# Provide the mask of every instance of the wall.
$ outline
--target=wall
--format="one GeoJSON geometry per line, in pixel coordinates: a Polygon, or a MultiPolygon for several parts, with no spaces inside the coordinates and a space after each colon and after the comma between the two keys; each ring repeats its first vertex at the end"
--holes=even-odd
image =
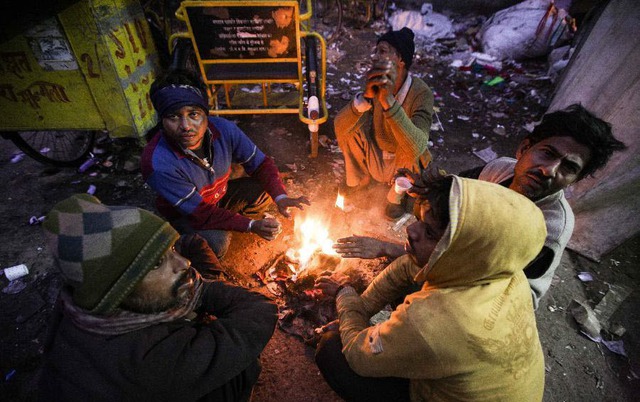
{"type": "Polygon", "coordinates": [[[585,179],[570,188],[567,195],[576,215],[576,227],[568,247],[594,260],[600,260],[602,256],[640,231],[640,143],[638,139],[640,132],[640,39],[640,8],[633,0],[612,0],[606,7],[582,44],[575,53],[561,81],[549,109],[557,110],[574,103],[580,103],[601,118],[611,123],[615,137],[627,144],[628,150],[614,154],[609,164],[594,177],[585,179]]]}

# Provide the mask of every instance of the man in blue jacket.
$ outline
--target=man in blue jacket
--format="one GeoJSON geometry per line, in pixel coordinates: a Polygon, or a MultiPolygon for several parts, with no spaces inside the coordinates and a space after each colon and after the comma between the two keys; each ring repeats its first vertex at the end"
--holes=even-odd
{"type": "Polygon", "coordinates": [[[306,197],[289,198],[280,178],[278,170],[273,160],[265,155],[236,125],[226,119],[208,116],[209,105],[206,88],[202,81],[185,71],[175,70],[157,79],[151,86],[150,97],[161,121],[160,128],[151,132],[152,137],[144,150],[141,160],[142,175],[147,183],[157,194],[157,209],[181,233],[197,233],[206,239],[218,257],[223,257],[230,243],[231,231],[252,232],[267,240],[273,240],[280,231],[280,223],[274,218],[265,218],[263,213],[273,199],[283,217],[290,217],[289,207],[303,208],[303,204],[311,205],[306,197]],[[230,181],[231,163],[240,164],[249,176],[230,181]]]}

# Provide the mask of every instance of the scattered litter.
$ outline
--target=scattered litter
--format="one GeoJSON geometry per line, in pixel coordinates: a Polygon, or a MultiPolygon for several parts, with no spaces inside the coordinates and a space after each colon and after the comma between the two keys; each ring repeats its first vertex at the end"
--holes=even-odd
{"type": "Polygon", "coordinates": [[[2,272],[7,279],[12,282],[28,274],[29,272],[28,267],[24,264],[21,264],[9,267],[2,270],[2,272]]]}
{"type": "Polygon", "coordinates": [[[486,163],[487,163],[497,158],[498,156],[491,146],[490,147],[477,151],[473,151],[473,154],[478,157],[486,163]]]}
{"type": "Polygon", "coordinates": [[[459,120],[464,121],[468,121],[471,119],[467,116],[463,115],[458,115],[457,118],[459,120]]]}
{"type": "Polygon", "coordinates": [[[318,138],[318,141],[320,145],[324,148],[328,148],[332,141],[331,140],[328,136],[324,135],[320,135],[318,138]]]}
{"type": "Polygon", "coordinates": [[[11,159],[11,163],[17,163],[21,161],[25,158],[25,154],[21,152],[14,154],[11,159]]]}
{"type": "Polygon", "coordinates": [[[50,152],[51,150],[51,149],[47,147],[44,147],[39,150],[40,155],[41,154],[46,154],[50,152]]]}
{"type": "Polygon", "coordinates": [[[506,130],[504,126],[498,124],[493,130],[494,133],[501,136],[505,136],[506,134],[506,130]]]}
{"type": "Polygon", "coordinates": [[[445,131],[438,114],[437,111],[434,110],[434,114],[436,117],[436,119],[440,127],[443,133],[445,131]]]}
{"type": "Polygon", "coordinates": [[[622,337],[626,331],[626,328],[619,324],[614,324],[610,326],[609,331],[612,334],[619,337],[622,337]]]}
{"type": "Polygon", "coordinates": [[[6,287],[2,289],[2,293],[9,294],[16,294],[21,292],[25,289],[27,285],[23,280],[19,279],[10,282],[6,287]]]}
{"type": "Polygon", "coordinates": [[[534,122],[531,122],[524,125],[523,126],[523,127],[526,131],[530,133],[533,132],[534,129],[536,125],[534,122]]]}
{"type": "Polygon", "coordinates": [[[612,315],[618,308],[623,301],[631,294],[632,290],[630,287],[619,285],[609,284],[609,290],[602,299],[596,306],[594,311],[598,319],[604,328],[608,328],[609,320],[612,315]]]}
{"type": "Polygon", "coordinates": [[[501,71],[503,67],[503,63],[497,58],[489,54],[478,52],[474,52],[470,55],[474,58],[472,61],[483,67],[488,67],[497,71],[501,71]]]}
{"type": "Polygon", "coordinates": [[[16,373],[16,371],[15,369],[11,369],[5,376],[5,381],[9,381],[16,373]]]}
{"type": "Polygon", "coordinates": [[[581,272],[578,274],[578,278],[583,282],[588,282],[593,281],[594,278],[593,277],[589,272],[581,272]]]}
{"type": "Polygon", "coordinates": [[[570,304],[568,308],[576,321],[579,325],[582,333],[595,342],[600,342],[602,339],[600,335],[600,332],[602,328],[600,323],[594,311],[589,306],[574,299],[570,304]]]}
{"type": "Polygon", "coordinates": [[[297,172],[298,168],[296,164],[295,163],[293,164],[285,164],[286,167],[293,172],[297,172]]]}
{"type": "Polygon", "coordinates": [[[91,195],[94,195],[97,189],[95,185],[89,185],[89,186],[86,192],[87,193],[91,195]]]}
{"type": "Polygon", "coordinates": [[[35,217],[37,216],[31,216],[29,220],[29,225],[37,225],[41,223],[45,220],[45,216],[35,217]]]}
{"type": "Polygon", "coordinates": [[[603,340],[600,342],[612,352],[626,357],[627,355],[624,349],[624,344],[622,340],[618,340],[610,341],[603,340]]]}
{"type": "Polygon", "coordinates": [[[93,166],[98,162],[98,160],[91,152],[88,159],[78,168],[78,173],[83,173],[93,166]]]}
{"type": "Polygon", "coordinates": [[[620,265],[620,261],[614,259],[610,259],[611,264],[617,267],[618,266],[620,265]]]}
{"type": "Polygon", "coordinates": [[[262,90],[261,86],[255,86],[251,88],[246,87],[242,87],[241,90],[242,92],[251,93],[260,93],[262,90]]]}
{"type": "Polygon", "coordinates": [[[501,76],[498,76],[494,77],[490,80],[484,81],[484,84],[488,86],[494,86],[504,82],[505,81],[504,78],[500,77],[501,76]]]}
{"type": "Polygon", "coordinates": [[[333,153],[342,153],[342,152],[339,146],[335,145],[330,145],[330,152],[333,153]]]}
{"type": "Polygon", "coordinates": [[[451,92],[450,95],[451,96],[455,98],[456,99],[460,99],[462,98],[453,92],[451,92]]]}
{"type": "Polygon", "coordinates": [[[474,139],[476,139],[480,137],[480,134],[479,134],[475,132],[474,132],[471,134],[474,139]]]}

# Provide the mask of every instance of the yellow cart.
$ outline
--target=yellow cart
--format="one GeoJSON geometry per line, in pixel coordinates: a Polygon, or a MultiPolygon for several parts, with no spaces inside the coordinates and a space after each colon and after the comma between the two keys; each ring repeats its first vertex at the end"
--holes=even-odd
{"type": "Polygon", "coordinates": [[[306,11],[301,14],[299,0],[216,0],[212,1],[183,1],[176,13],[177,18],[186,23],[187,31],[173,34],[168,43],[173,44],[177,38],[189,38],[197,60],[198,69],[209,89],[212,101],[210,114],[217,115],[242,114],[278,114],[285,113],[298,114],[299,120],[310,127],[311,158],[318,155],[318,126],[327,121],[328,115],[325,100],[326,62],[326,44],[323,37],[310,29],[311,1],[306,0],[306,11]]]}
{"type": "Polygon", "coordinates": [[[92,149],[96,132],[107,131],[114,138],[130,137],[139,138],[156,124],[156,117],[148,95],[149,88],[160,69],[158,57],[144,13],[137,0],[80,0],[48,19],[26,24],[24,31],[9,38],[3,38],[0,44],[0,109],[3,113],[0,129],[2,136],[13,141],[25,152],[39,161],[62,166],[71,166],[82,162],[92,149]]]}

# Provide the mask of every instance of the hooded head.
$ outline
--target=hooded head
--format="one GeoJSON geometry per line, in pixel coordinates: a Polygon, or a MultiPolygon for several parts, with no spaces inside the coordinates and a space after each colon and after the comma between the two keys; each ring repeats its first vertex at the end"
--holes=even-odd
{"type": "Polygon", "coordinates": [[[104,205],[96,198],[87,194],[78,194],[58,203],[47,216],[43,225],[51,250],[60,269],[65,282],[72,288],[73,303],[93,314],[107,314],[113,311],[132,291],[137,284],[156,266],[160,259],[175,242],[178,238],[178,234],[167,222],[148,211],[133,207],[104,205]]]}
{"type": "Polygon", "coordinates": [[[435,286],[444,287],[466,285],[477,285],[492,279],[509,277],[522,270],[536,257],[542,248],[547,234],[543,214],[533,202],[518,193],[497,184],[452,176],[453,180],[449,196],[449,223],[430,257],[426,266],[421,270],[416,279],[422,282],[426,281],[435,286]]]}

